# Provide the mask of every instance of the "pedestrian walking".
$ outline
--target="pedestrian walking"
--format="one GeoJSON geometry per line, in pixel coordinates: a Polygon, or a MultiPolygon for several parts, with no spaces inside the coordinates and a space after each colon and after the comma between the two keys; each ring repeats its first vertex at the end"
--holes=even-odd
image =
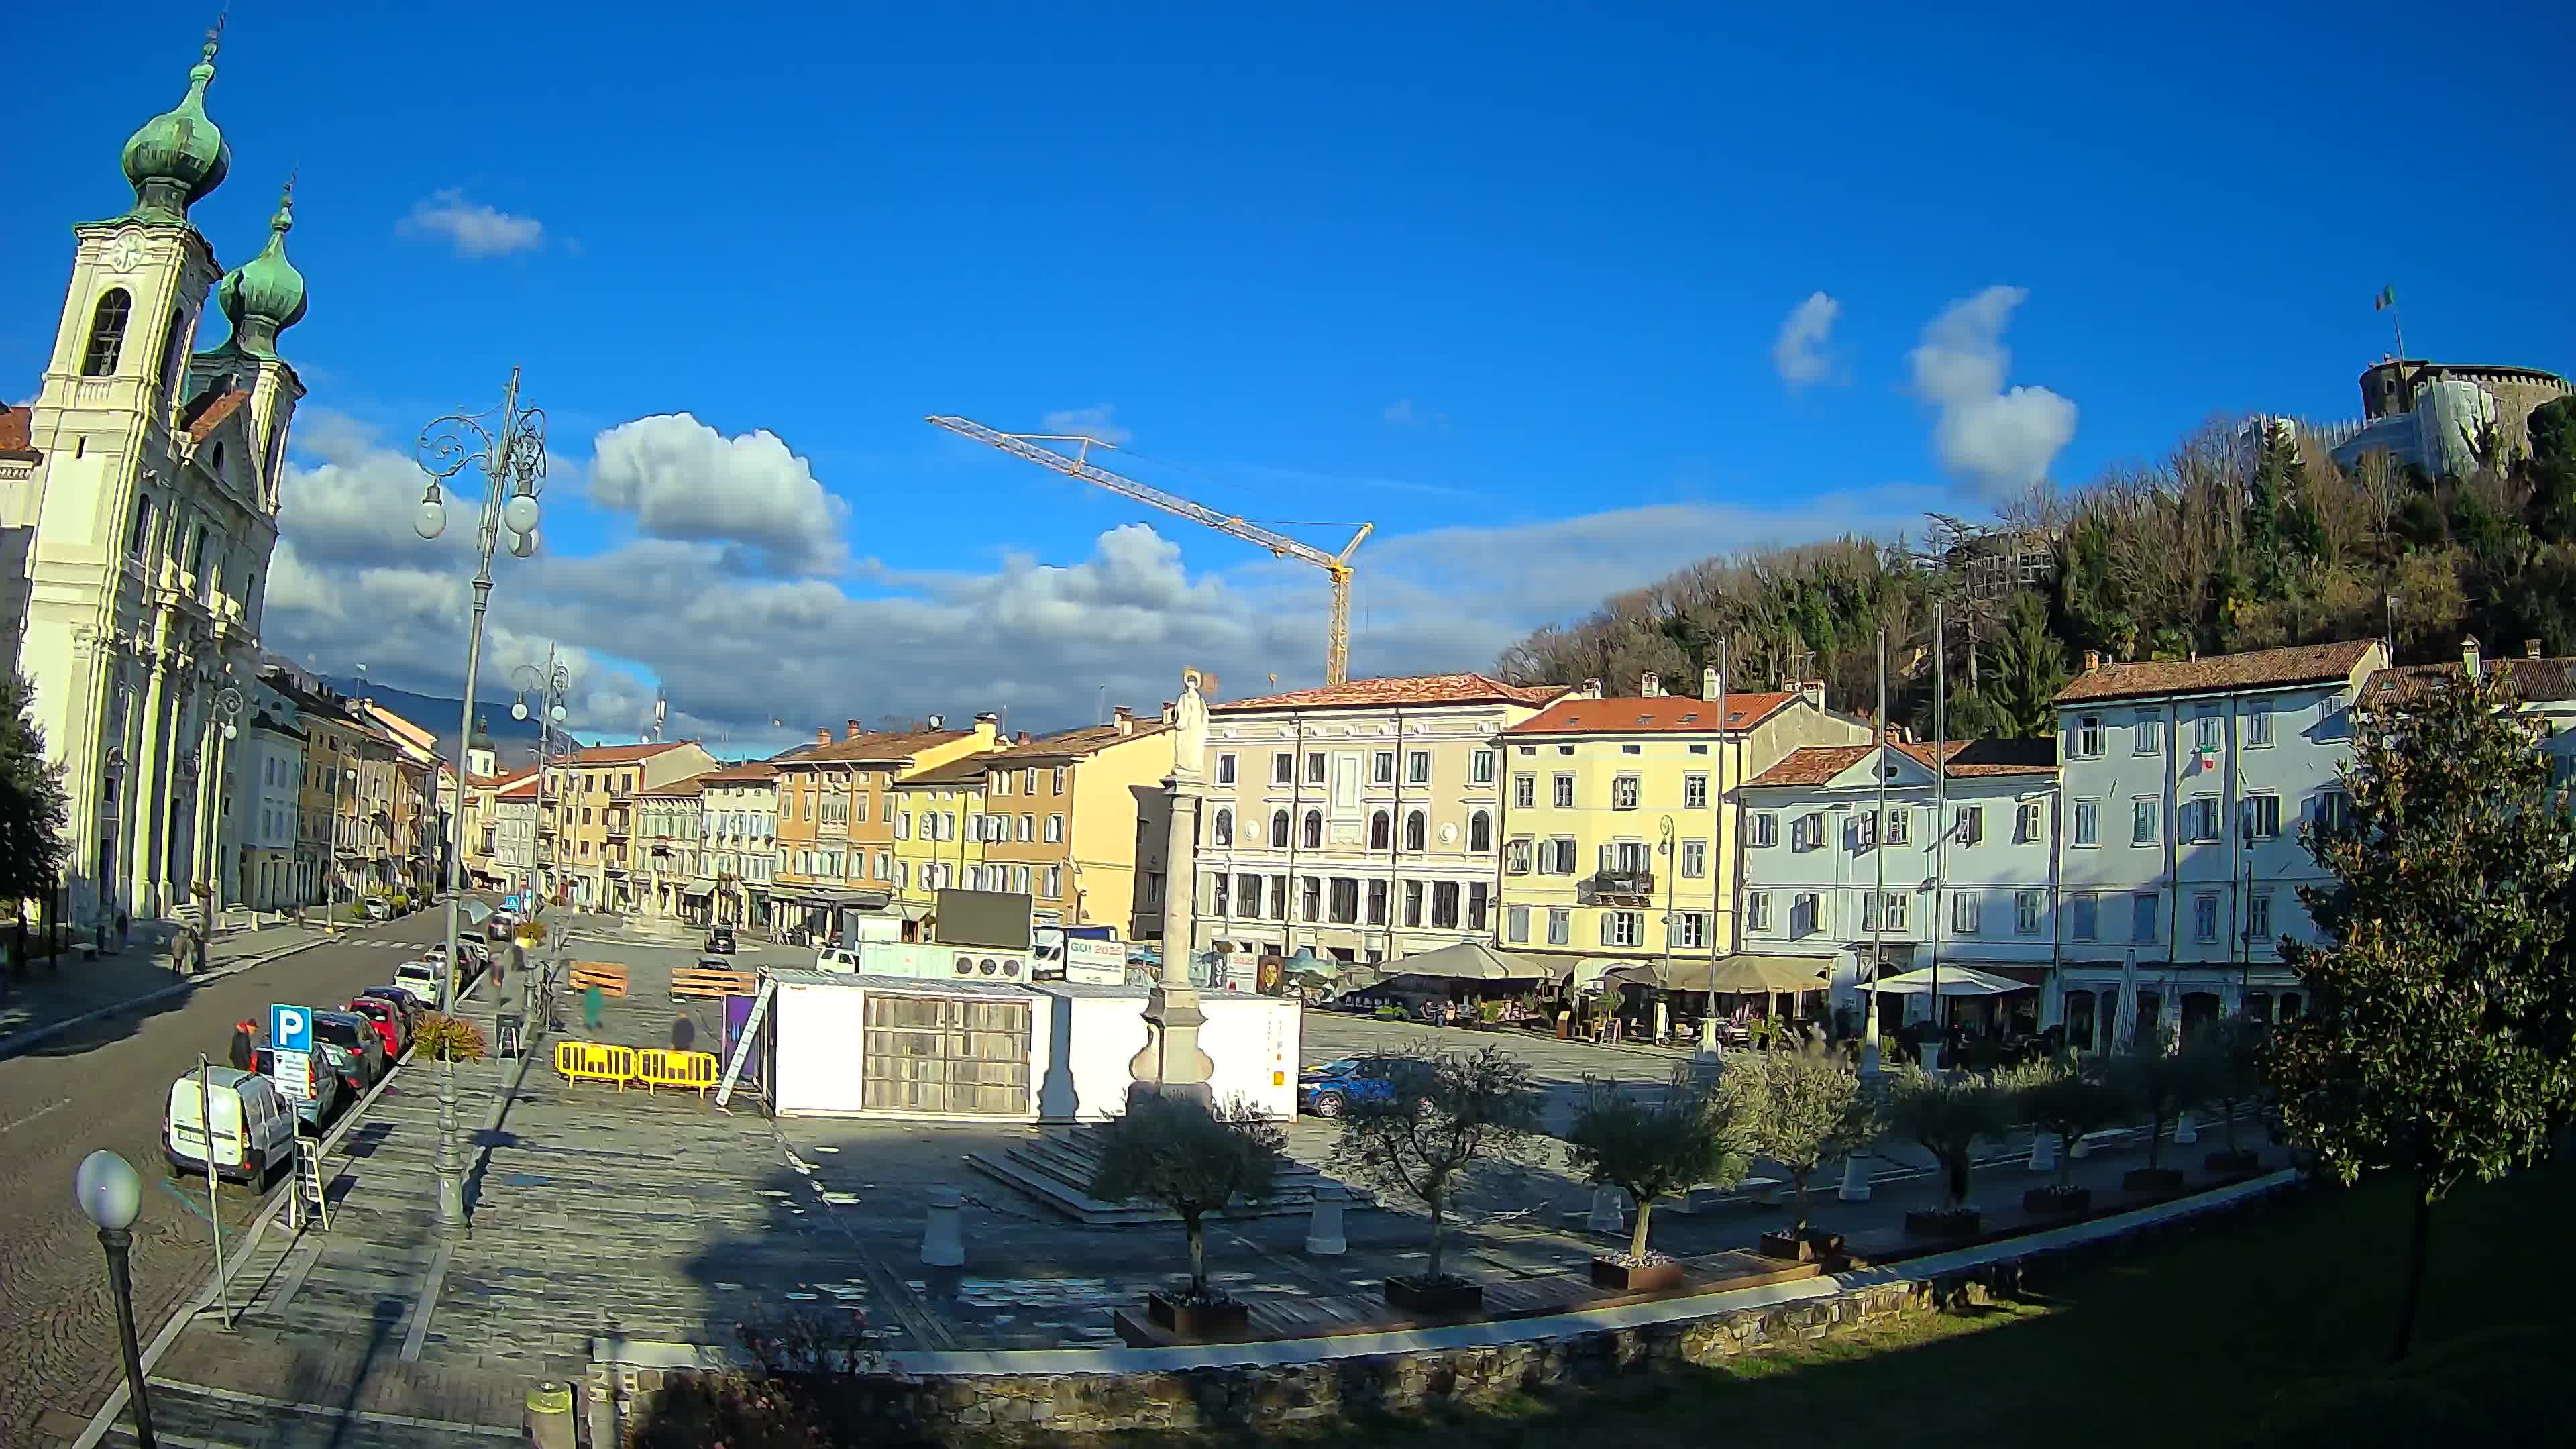
{"type": "Polygon", "coordinates": [[[582,997],[582,1006],[585,1029],[595,1031],[600,1025],[603,1000],[602,988],[595,983],[585,987],[582,997]]]}
{"type": "Polygon", "coordinates": [[[256,1026],[252,1021],[246,1019],[237,1023],[234,1029],[229,1056],[230,1063],[238,1070],[246,1071],[250,1068],[255,1047],[256,1026]]]}
{"type": "Polygon", "coordinates": [[[126,949],[129,939],[130,922],[126,912],[120,908],[116,918],[118,944],[117,949],[120,954],[126,949]]]}

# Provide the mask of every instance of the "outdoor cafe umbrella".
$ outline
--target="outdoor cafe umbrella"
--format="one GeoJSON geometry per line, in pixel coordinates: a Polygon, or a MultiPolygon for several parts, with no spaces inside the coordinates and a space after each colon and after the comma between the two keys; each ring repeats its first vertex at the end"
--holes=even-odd
{"type": "MultiPolygon", "coordinates": [[[[1938,971],[1938,994],[1943,997],[1990,996],[2034,988],[2027,983],[1961,966],[1948,966],[1938,971]]],[[[1873,989],[1896,994],[1924,994],[1934,990],[1934,970],[1924,968],[1877,980],[1873,989]]]]}
{"type": "Polygon", "coordinates": [[[1759,995],[1821,991],[1827,988],[1823,962],[1811,958],[1741,953],[1713,963],[1703,959],[1669,961],[1622,969],[1614,974],[1620,979],[1687,994],[1721,993],[1759,995]]]}
{"type": "Polygon", "coordinates": [[[1470,981],[1545,980],[1553,974],[1548,968],[1477,941],[1464,941],[1386,963],[1383,968],[1388,975],[1411,975],[1470,981]]]}

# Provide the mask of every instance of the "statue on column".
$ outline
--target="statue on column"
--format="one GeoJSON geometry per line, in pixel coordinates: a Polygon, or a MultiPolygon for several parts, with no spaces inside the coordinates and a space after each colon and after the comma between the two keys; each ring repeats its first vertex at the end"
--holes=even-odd
{"type": "Polygon", "coordinates": [[[1130,1064],[1132,1091],[1184,1095],[1207,1100],[1213,1064],[1198,1044],[1198,1031],[1204,1020],[1188,970],[1195,943],[1193,897],[1198,816],[1204,789],[1203,765],[1208,734],[1208,710],[1199,670],[1188,670],[1174,713],[1174,767],[1169,783],[1170,805],[1165,857],[1160,974],[1143,1014],[1149,1033],[1147,1045],[1130,1064]]]}
{"type": "Polygon", "coordinates": [[[1208,705],[1202,689],[1202,675],[1197,669],[1184,671],[1183,691],[1175,707],[1174,754],[1174,776],[1179,779],[1194,780],[1202,777],[1208,736],[1208,705]]]}

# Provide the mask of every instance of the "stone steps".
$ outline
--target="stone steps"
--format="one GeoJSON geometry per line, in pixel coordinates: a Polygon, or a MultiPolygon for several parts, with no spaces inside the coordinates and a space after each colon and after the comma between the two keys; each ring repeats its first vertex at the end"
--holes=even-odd
{"type": "MultiPolygon", "coordinates": [[[[1178,1216],[1160,1207],[1142,1202],[1112,1203],[1093,1198],[1087,1190],[1099,1158],[1091,1127],[1045,1128],[1036,1140],[1000,1151],[971,1152],[966,1159],[977,1170],[1033,1198],[1065,1217],[1090,1225],[1176,1222],[1178,1216]]],[[[1340,1188],[1310,1166],[1284,1161],[1273,1195],[1260,1204],[1237,1204],[1221,1215],[1237,1218],[1288,1215],[1312,1211],[1318,1190],[1336,1190],[1352,1201],[1365,1202],[1365,1196],[1340,1188]]]]}

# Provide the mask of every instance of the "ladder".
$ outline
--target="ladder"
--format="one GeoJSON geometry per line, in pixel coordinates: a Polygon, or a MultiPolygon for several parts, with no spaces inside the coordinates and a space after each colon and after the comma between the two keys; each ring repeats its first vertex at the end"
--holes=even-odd
{"type": "Polygon", "coordinates": [[[299,1229],[317,1221],[324,1230],[329,1230],[329,1210],[322,1171],[321,1146],[318,1140],[300,1135],[295,1138],[295,1191],[291,1199],[294,1226],[299,1229]]]}
{"type": "Polygon", "coordinates": [[[760,983],[753,1007],[720,1082],[714,1101],[719,1108],[725,1107],[758,1037],[776,990],[775,978],[764,976],[760,983]]]}

